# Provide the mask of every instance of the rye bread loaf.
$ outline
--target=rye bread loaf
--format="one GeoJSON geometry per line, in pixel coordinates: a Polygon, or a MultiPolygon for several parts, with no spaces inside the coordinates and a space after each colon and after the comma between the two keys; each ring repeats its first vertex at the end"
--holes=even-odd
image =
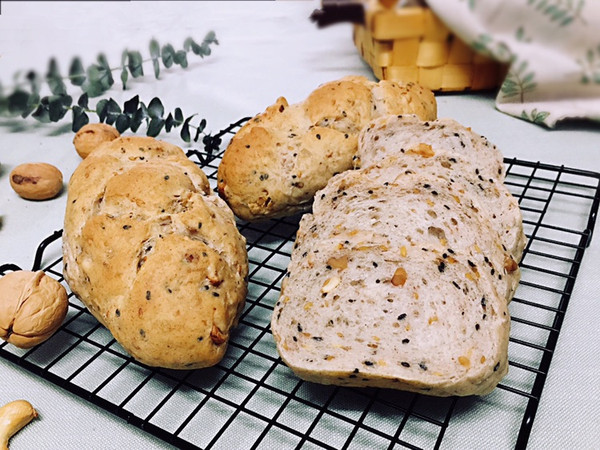
{"type": "MultiPolygon", "coordinates": [[[[526,241],[522,223],[522,214],[517,201],[504,185],[504,167],[502,154],[490,141],[451,119],[441,119],[433,121],[422,121],[414,116],[390,116],[372,121],[359,136],[359,144],[355,166],[362,167],[382,163],[388,166],[388,177],[395,177],[395,171],[402,169],[412,172],[414,176],[419,176],[425,172],[431,173],[451,184],[458,183],[462,186],[454,191],[469,190],[478,207],[483,209],[483,213],[489,216],[502,239],[502,244],[516,263],[520,261],[526,241]],[[395,158],[395,163],[386,163],[387,158],[395,158]],[[392,169],[396,165],[400,169],[392,169]]],[[[409,179],[405,177],[404,181],[410,183],[409,179]]]]}
{"type": "Polygon", "coordinates": [[[309,209],[316,191],[324,187],[333,175],[352,168],[357,145],[358,132],[376,117],[389,114],[414,114],[424,120],[436,119],[436,102],[432,92],[412,83],[403,85],[390,81],[372,82],[363,77],[351,76],[324,84],[316,89],[302,102],[291,104],[283,97],[246,123],[233,137],[224,154],[218,170],[218,191],[239,218],[250,221],[255,221],[295,214],[309,209]]]}
{"type": "Polygon", "coordinates": [[[181,148],[147,137],[121,137],[94,150],[75,170],[69,183],[63,238],[64,276],[72,290],[129,354],[144,364],[176,369],[192,369],[215,365],[224,356],[231,328],[236,324],[246,297],[248,268],[245,240],[238,232],[232,212],[222,200],[211,191],[207,178],[201,169],[187,158],[181,148]]]}
{"type": "Polygon", "coordinates": [[[302,217],[290,263],[272,318],[271,327],[278,350],[284,362],[301,378],[318,383],[354,386],[371,386],[400,389],[438,396],[486,394],[493,390],[508,370],[508,340],[510,320],[507,308],[507,287],[499,282],[498,273],[505,257],[500,238],[489,218],[473,208],[473,194],[466,190],[459,199],[441,182],[435,192],[436,175],[423,173],[421,181],[410,186],[402,181],[402,172],[388,167],[381,165],[337,175],[316,195],[312,213],[302,217]],[[389,170],[396,170],[395,180],[388,180],[389,170]]]}

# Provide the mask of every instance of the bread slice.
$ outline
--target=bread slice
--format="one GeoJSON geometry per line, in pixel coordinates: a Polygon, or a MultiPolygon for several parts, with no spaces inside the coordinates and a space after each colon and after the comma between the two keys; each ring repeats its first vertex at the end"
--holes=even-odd
{"type": "MultiPolygon", "coordinates": [[[[331,181],[330,191],[337,193],[331,196],[322,191],[314,211],[327,223],[333,210],[339,216],[338,205],[340,198],[352,203],[352,209],[368,208],[371,230],[385,234],[401,225],[403,230],[415,230],[411,233],[405,231],[407,239],[417,245],[420,241],[425,245],[433,239],[438,239],[445,252],[461,250],[468,255],[477,276],[489,276],[497,292],[508,300],[512,298],[519,282],[520,272],[517,263],[505,249],[492,221],[492,216],[482,205],[478,192],[471,190],[457,178],[444,179],[438,172],[423,169],[418,172],[406,169],[391,159],[387,165],[370,167],[331,181]],[[390,194],[398,197],[390,200],[390,194]],[[400,215],[404,215],[399,223],[400,215]]],[[[354,211],[348,213],[354,218],[354,211]]]]}
{"type": "MultiPolygon", "coordinates": [[[[449,119],[424,122],[413,116],[391,116],[374,121],[359,137],[359,146],[355,163],[363,167],[385,164],[390,168],[387,178],[396,178],[396,172],[420,176],[427,172],[451,184],[458,183],[462,186],[456,190],[467,190],[472,193],[478,207],[491,218],[492,223],[501,237],[504,249],[508,251],[515,262],[520,261],[526,242],[522,224],[522,215],[517,201],[504,185],[504,168],[502,155],[497,148],[486,139],[454,121],[449,119]],[[394,162],[388,161],[392,157],[394,162]],[[397,170],[391,167],[397,166],[397,170]]],[[[411,183],[410,178],[405,177],[404,183],[411,183]]]]}
{"type": "Polygon", "coordinates": [[[419,144],[428,144],[433,150],[442,149],[455,152],[462,155],[471,162],[476,163],[481,175],[486,179],[493,178],[503,183],[505,174],[505,169],[501,152],[487,139],[452,119],[445,118],[431,121],[424,121],[413,115],[389,115],[372,120],[363,130],[359,136],[359,146],[355,160],[355,167],[366,167],[393,155],[399,155],[402,151],[419,150],[419,144]]]}
{"type": "Polygon", "coordinates": [[[393,388],[439,396],[487,394],[495,387],[508,370],[507,352],[510,323],[506,291],[500,293],[497,272],[492,274],[489,262],[503,256],[500,240],[486,217],[474,210],[469,191],[457,202],[446,189],[433,194],[435,177],[422,178],[430,182],[409,188],[379,176],[382,168],[373,167],[337,175],[316,196],[312,214],[305,215],[301,221],[291,260],[272,319],[271,328],[282,360],[300,377],[309,381],[328,384],[393,388]]]}

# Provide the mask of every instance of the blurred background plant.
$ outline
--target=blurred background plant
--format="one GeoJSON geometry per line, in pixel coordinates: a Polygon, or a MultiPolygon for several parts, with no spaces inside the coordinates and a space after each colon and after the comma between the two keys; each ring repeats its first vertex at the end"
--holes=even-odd
{"type": "Polygon", "coordinates": [[[187,117],[179,107],[165,115],[165,109],[161,100],[155,96],[146,104],[135,95],[121,105],[111,97],[102,98],[115,84],[115,73],[117,73],[123,90],[127,90],[131,80],[145,75],[144,65],[151,65],[155,79],[159,79],[162,70],[177,66],[184,69],[188,67],[188,54],[203,58],[212,54],[212,46],[219,44],[214,32],[210,30],[199,44],[190,36],[184,41],[182,49],[177,50],[170,44],[161,45],[153,38],[148,45],[149,56],[145,58],[140,51],[123,50],[119,66],[111,66],[103,53],[97,56],[96,62],[85,68],[80,57],[74,57],[69,66],[68,75],[63,76],[55,58],[51,58],[45,76],[33,70],[18,73],[13,76],[14,86],[5,90],[0,84],[0,118],[24,118],[31,117],[42,123],[53,123],[63,121],[69,112],[71,113],[71,128],[74,133],[90,121],[90,114],[97,115],[98,121],[112,125],[121,133],[127,130],[137,132],[142,126],[146,126],[146,135],[155,137],[163,131],[170,132],[178,127],[181,139],[186,142],[198,141],[206,126],[206,120],[197,118],[195,113],[187,117]],[[76,97],[69,93],[68,85],[82,91],[76,97]]]}

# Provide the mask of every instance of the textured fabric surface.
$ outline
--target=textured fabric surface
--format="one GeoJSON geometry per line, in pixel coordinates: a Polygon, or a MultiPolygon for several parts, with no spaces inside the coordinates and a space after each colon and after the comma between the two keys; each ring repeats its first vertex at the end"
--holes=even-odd
{"type": "Polygon", "coordinates": [[[470,0],[428,0],[429,6],[456,34],[476,49],[510,65],[510,69],[496,97],[496,107],[507,114],[550,127],[554,127],[558,121],[565,119],[584,118],[600,121],[600,36],[598,32],[600,25],[600,3],[592,0],[496,0],[489,1],[470,0]]]}

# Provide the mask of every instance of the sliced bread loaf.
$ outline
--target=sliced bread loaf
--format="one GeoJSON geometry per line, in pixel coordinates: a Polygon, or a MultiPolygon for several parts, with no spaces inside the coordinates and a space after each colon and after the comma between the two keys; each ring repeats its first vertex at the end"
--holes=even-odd
{"type": "Polygon", "coordinates": [[[317,383],[394,388],[440,396],[486,394],[495,387],[508,370],[507,352],[510,321],[507,309],[507,284],[498,282],[498,274],[504,258],[500,239],[488,219],[473,208],[472,194],[466,190],[459,202],[442,184],[434,194],[435,176],[429,175],[412,187],[386,180],[386,166],[348,172],[336,176],[316,196],[312,214],[305,215],[301,221],[287,276],[282,284],[281,296],[274,309],[271,326],[278,350],[285,363],[301,378],[317,383]]]}
{"type": "Polygon", "coordinates": [[[387,236],[391,231],[404,234],[416,246],[427,245],[436,238],[444,251],[460,250],[468,256],[474,271],[473,276],[489,276],[498,293],[509,300],[513,297],[521,275],[517,263],[505,249],[487,209],[483,207],[478,195],[457,179],[445,179],[434,171],[422,170],[418,173],[404,168],[391,159],[388,165],[370,167],[332,180],[329,189],[334,195],[322,191],[313,211],[326,223],[344,218],[338,215],[351,204],[352,211],[346,211],[354,218],[354,210],[365,209],[371,230],[387,236]]]}

